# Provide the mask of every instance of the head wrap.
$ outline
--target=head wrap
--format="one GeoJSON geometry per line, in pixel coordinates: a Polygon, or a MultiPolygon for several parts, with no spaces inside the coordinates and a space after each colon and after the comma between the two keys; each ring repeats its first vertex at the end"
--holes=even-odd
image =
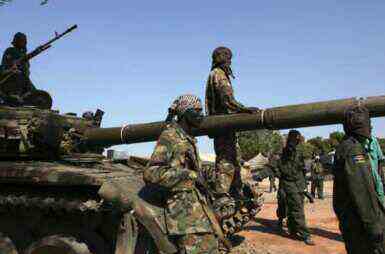
{"type": "Polygon", "coordinates": [[[229,76],[233,78],[234,78],[234,76],[231,67],[232,52],[229,48],[221,46],[215,49],[212,54],[212,70],[218,67],[222,69],[229,76]]]}
{"type": "Polygon", "coordinates": [[[19,32],[17,32],[14,36],[12,41],[12,45],[16,46],[15,45],[17,40],[22,39],[20,38],[25,38],[25,39],[27,38],[26,34],[19,32]]]}
{"type": "Polygon", "coordinates": [[[284,160],[290,157],[292,153],[296,150],[297,145],[299,144],[302,139],[302,137],[301,133],[297,130],[290,130],[288,134],[286,145],[283,150],[282,157],[284,160]]]}
{"type": "Polygon", "coordinates": [[[182,117],[187,110],[197,108],[202,108],[202,104],[200,98],[194,95],[188,94],[184,95],[182,95],[178,97],[177,97],[169,108],[169,112],[166,121],[169,122],[174,119],[175,116],[178,116],[178,118],[182,117]]]}
{"type": "Polygon", "coordinates": [[[371,134],[371,124],[369,112],[366,107],[365,107],[361,105],[356,105],[349,108],[345,111],[344,120],[344,130],[347,136],[357,135],[362,136],[368,138],[370,138],[371,134]]]}

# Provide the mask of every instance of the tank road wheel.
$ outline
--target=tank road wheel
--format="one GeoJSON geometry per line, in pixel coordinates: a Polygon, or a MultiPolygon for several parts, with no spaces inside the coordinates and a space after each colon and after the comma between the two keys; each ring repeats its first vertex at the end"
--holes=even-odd
{"type": "Polygon", "coordinates": [[[18,253],[15,246],[12,241],[9,237],[5,236],[0,233],[0,253],[12,254],[16,254],[18,253]]]}
{"type": "Polygon", "coordinates": [[[58,235],[49,236],[44,238],[28,247],[25,254],[54,254],[52,253],[59,254],[93,254],[89,250],[87,245],[83,243],[78,242],[75,238],[58,235]]]}

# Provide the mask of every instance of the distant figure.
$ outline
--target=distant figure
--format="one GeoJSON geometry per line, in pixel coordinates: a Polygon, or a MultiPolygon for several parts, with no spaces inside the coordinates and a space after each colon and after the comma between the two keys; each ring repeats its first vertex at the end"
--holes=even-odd
{"type": "Polygon", "coordinates": [[[377,186],[380,186],[381,180],[375,174],[370,153],[367,148],[368,142],[371,138],[370,116],[368,110],[362,106],[355,106],[348,109],[345,113],[344,124],[345,138],[338,147],[335,155],[333,171],[334,177],[333,204],[334,210],[338,218],[341,232],[345,242],[345,246],[348,254],[384,254],[384,246],[385,214],[383,203],[377,192],[377,186]]]}
{"type": "Polygon", "coordinates": [[[314,198],[316,198],[316,192],[319,199],[324,199],[324,191],[323,193],[324,187],[324,172],[323,167],[320,161],[320,157],[316,156],[312,162],[311,169],[311,193],[314,198]]]}
{"type": "Polygon", "coordinates": [[[301,153],[297,151],[297,147],[302,138],[300,132],[296,130],[290,130],[288,136],[286,145],[283,151],[279,165],[280,183],[278,194],[278,208],[277,213],[280,226],[282,226],[282,220],[287,216],[287,224],[290,235],[294,237],[302,240],[309,245],[314,245],[309,230],[306,225],[304,209],[304,202],[306,185],[305,174],[305,166],[304,159],[301,153]]]}

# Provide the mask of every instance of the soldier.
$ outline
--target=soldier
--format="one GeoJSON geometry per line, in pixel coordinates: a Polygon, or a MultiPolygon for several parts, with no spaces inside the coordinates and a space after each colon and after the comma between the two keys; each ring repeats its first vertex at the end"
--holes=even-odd
{"type": "Polygon", "coordinates": [[[287,224],[289,232],[292,236],[301,238],[307,245],[314,245],[309,231],[306,225],[304,209],[304,200],[306,184],[304,158],[296,149],[301,140],[301,134],[296,130],[290,130],[288,136],[287,143],[283,151],[279,165],[280,179],[280,184],[278,194],[282,197],[279,197],[278,202],[284,202],[284,204],[279,204],[277,214],[280,220],[284,218],[287,214],[287,224]],[[284,210],[286,211],[280,211],[280,209],[284,210]]]}
{"type": "Polygon", "coordinates": [[[317,190],[318,198],[320,199],[324,199],[323,191],[324,185],[324,172],[323,167],[320,161],[320,157],[316,156],[313,161],[311,167],[311,193],[314,198],[316,197],[316,192],[317,190]]]}
{"type": "Polygon", "coordinates": [[[23,62],[16,64],[16,61],[26,56],[27,52],[27,36],[23,33],[18,32],[14,36],[12,43],[13,46],[6,49],[3,55],[0,70],[0,97],[3,102],[2,103],[9,106],[18,106],[27,105],[36,106],[42,108],[50,108],[52,105],[52,100],[50,96],[47,92],[41,90],[37,90],[30,79],[30,65],[28,61],[23,62]],[[2,80],[10,74],[13,74],[4,81],[2,80]]]}
{"type": "Polygon", "coordinates": [[[6,49],[3,55],[0,69],[1,71],[1,78],[10,73],[14,75],[1,85],[1,95],[6,104],[8,104],[12,106],[16,106],[22,103],[22,97],[27,93],[36,90],[29,77],[30,73],[29,69],[30,67],[29,61],[24,63],[18,66],[13,62],[24,57],[27,53],[27,36],[24,34],[19,32],[14,35],[12,43],[13,46],[6,49]]]}
{"type": "Polygon", "coordinates": [[[165,197],[165,208],[166,222],[168,233],[179,249],[179,253],[218,253],[218,241],[213,233],[212,226],[205,201],[195,185],[198,175],[200,175],[201,165],[196,145],[196,141],[193,137],[191,133],[192,128],[198,127],[202,118],[202,108],[200,99],[192,95],[182,95],[176,100],[170,108],[167,120],[169,123],[160,136],[148,166],[144,172],[144,181],[148,184],[157,186],[164,191],[165,197]],[[177,121],[173,120],[176,115],[177,121]]]}
{"type": "MultiPolygon", "coordinates": [[[[214,115],[238,113],[253,113],[259,110],[256,108],[248,108],[235,100],[231,80],[234,76],[231,67],[232,54],[231,50],[225,47],[217,47],[212,54],[212,64],[211,71],[208,78],[206,88],[206,113],[209,115],[214,115]]],[[[234,131],[227,131],[213,137],[216,156],[216,182],[215,190],[217,198],[222,199],[225,197],[229,198],[230,189],[233,195],[237,195],[241,192],[240,161],[240,157],[236,134],[234,131]]]]}
{"type": "Polygon", "coordinates": [[[374,177],[369,150],[365,149],[365,145],[371,137],[370,118],[368,110],[362,106],[358,105],[347,109],[345,113],[344,124],[345,137],[342,143],[338,147],[335,155],[333,171],[334,176],[333,203],[334,210],[338,218],[341,231],[345,242],[345,246],[348,254],[383,254],[384,252],[384,207],[377,193],[376,188],[380,181],[377,177],[374,177]]]}

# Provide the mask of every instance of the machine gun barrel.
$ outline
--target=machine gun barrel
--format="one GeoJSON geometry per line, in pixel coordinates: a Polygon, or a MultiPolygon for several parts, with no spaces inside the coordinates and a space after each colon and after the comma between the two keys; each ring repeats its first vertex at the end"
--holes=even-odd
{"type": "MultiPolygon", "coordinates": [[[[306,127],[336,124],[342,123],[346,108],[359,103],[367,108],[370,112],[371,117],[380,117],[385,116],[385,95],[362,98],[354,98],[334,100],[303,104],[276,107],[263,110],[254,114],[241,114],[221,115],[205,117],[200,128],[194,131],[194,136],[211,135],[219,135],[223,132],[228,130],[241,131],[259,129],[282,129],[306,127]]],[[[153,123],[135,124],[130,124],[122,127],[93,129],[87,131],[85,135],[87,144],[94,145],[108,146],[122,144],[128,144],[144,142],[155,141],[166,126],[166,122],[151,122],[153,123]]]]}

